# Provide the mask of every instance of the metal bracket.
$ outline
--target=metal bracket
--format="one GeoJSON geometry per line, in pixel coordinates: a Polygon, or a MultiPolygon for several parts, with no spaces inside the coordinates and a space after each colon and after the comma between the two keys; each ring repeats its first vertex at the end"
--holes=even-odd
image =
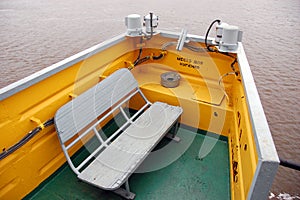
{"type": "Polygon", "coordinates": [[[72,98],[72,99],[77,97],[79,95],[77,95],[73,93],[69,93],[69,97],[72,98]]]}
{"type": "Polygon", "coordinates": [[[135,197],[137,195],[131,192],[130,191],[128,179],[125,183],[125,188],[127,189],[119,188],[115,190],[114,189],[114,193],[115,193],[121,196],[126,199],[133,200],[135,197]]]}
{"type": "Polygon", "coordinates": [[[178,42],[176,48],[177,51],[182,51],[184,44],[186,41],[187,34],[187,30],[185,29],[183,29],[179,37],[178,42]]]}
{"type": "Polygon", "coordinates": [[[168,133],[165,137],[170,139],[178,143],[181,141],[181,138],[177,136],[173,135],[175,134],[169,133],[168,133]]]}
{"type": "Polygon", "coordinates": [[[34,122],[42,129],[44,129],[45,128],[43,122],[42,124],[41,120],[35,117],[31,117],[30,120],[30,121],[34,122]]]}
{"type": "Polygon", "coordinates": [[[170,133],[166,134],[165,138],[166,137],[178,143],[179,141],[180,143],[181,138],[177,136],[176,135],[177,132],[179,127],[179,121],[177,121],[173,128],[171,130],[173,129],[173,133],[170,133]]]}

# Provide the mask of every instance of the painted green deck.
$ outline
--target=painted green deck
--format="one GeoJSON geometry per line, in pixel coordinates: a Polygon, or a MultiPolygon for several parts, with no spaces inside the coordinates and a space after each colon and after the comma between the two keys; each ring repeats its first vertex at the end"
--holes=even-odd
{"type": "MultiPolygon", "coordinates": [[[[135,200],[151,200],[160,199],[169,200],[186,199],[190,200],[197,199],[230,199],[230,193],[228,145],[226,139],[218,140],[210,153],[202,160],[197,159],[200,147],[205,137],[209,137],[202,134],[196,133],[187,127],[181,126],[177,134],[182,140],[181,142],[172,144],[175,150],[180,149],[180,145],[186,145],[191,137],[195,137],[188,149],[183,153],[181,157],[171,164],[166,167],[155,171],[144,173],[134,173],[129,180],[131,191],[137,194],[135,200]]],[[[112,200],[123,199],[112,192],[102,190],[82,182],[80,182],[67,164],[65,164],[53,175],[49,178],[24,199],[99,199],[112,200]]],[[[174,152],[170,151],[161,154],[161,160],[166,160],[174,152]]],[[[167,139],[163,139],[156,149],[162,148],[171,141],[167,139]]],[[[84,149],[75,155],[78,160],[87,152],[84,149]]],[[[145,160],[146,165],[152,160],[145,160]]],[[[112,123],[107,129],[111,129],[113,127],[112,123]]],[[[197,132],[205,133],[203,130],[197,132]]]]}

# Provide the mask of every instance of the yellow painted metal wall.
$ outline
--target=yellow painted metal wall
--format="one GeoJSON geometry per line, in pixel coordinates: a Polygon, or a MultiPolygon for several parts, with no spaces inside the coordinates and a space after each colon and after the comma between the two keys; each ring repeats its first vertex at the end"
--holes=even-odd
{"type": "MultiPolygon", "coordinates": [[[[149,101],[164,101],[174,105],[179,105],[183,107],[184,112],[181,119],[181,123],[197,128],[210,131],[221,135],[228,136],[230,148],[232,199],[244,199],[249,189],[257,161],[253,137],[246,105],[246,98],[243,94],[243,89],[240,81],[233,76],[224,77],[219,85],[219,78],[226,73],[232,71],[230,65],[234,59],[221,54],[202,52],[197,53],[187,50],[180,52],[175,51],[175,47],[169,47],[166,55],[160,60],[150,60],[131,70],[149,101]],[[179,88],[169,89],[160,86],[160,74],[166,71],[177,71],[182,75],[179,88]],[[227,92],[228,100],[225,95],[224,90],[227,92]]],[[[53,117],[57,109],[71,99],[72,94],[78,95],[119,68],[130,67],[138,55],[140,44],[138,39],[127,39],[119,44],[74,65],[0,102],[0,149],[7,149],[18,141],[38,125],[30,120],[33,116],[43,122],[53,117]]],[[[18,199],[24,197],[62,165],[65,161],[53,125],[43,130],[20,149],[0,162],[0,199],[18,199]]],[[[174,40],[157,36],[143,43],[144,48],[142,56],[153,55],[158,56],[161,52],[161,44],[174,40]]],[[[200,47],[204,45],[193,42],[190,44],[200,47]]],[[[131,103],[130,108],[137,106],[131,103]]],[[[136,100],[135,104],[140,101],[136,100]]]]}
{"type": "Polygon", "coordinates": [[[241,79],[237,79],[233,84],[232,93],[232,99],[234,107],[233,116],[234,116],[230,131],[228,140],[230,149],[230,163],[231,177],[232,199],[241,199],[239,200],[247,199],[248,192],[249,192],[258,161],[258,158],[254,138],[253,132],[250,121],[250,117],[248,112],[247,103],[247,98],[244,93],[242,84],[241,83],[241,79]]]}
{"type": "MultiPolygon", "coordinates": [[[[124,53],[124,49],[129,49],[127,41],[123,41],[117,48],[110,48],[99,56],[95,55],[64,70],[0,102],[0,138],[0,147],[3,151],[16,143],[26,135],[30,131],[39,125],[29,119],[33,117],[38,119],[43,122],[53,117],[57,109],[72,98],[70,94],[78,95],[99,81],[99,79],[106,67],[115,57],[124,53]]],[[[54,126],[46,128],[40,132],[21,148],[12,154],[0,161],[0,199],[20,199],[30,192],[60,167],[66,161],[61,150],[54,126]]]]}

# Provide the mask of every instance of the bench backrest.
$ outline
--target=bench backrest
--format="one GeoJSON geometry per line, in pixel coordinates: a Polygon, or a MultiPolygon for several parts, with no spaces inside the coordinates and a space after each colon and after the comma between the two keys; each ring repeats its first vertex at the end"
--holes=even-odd
{"type": "Polygon", "coordinates": [[[56,129],[60,138],[62,144],[70,139],[80,131],[87,126],[92,122],[98,117],[121,100],[131,94],[134,90],[138,89],[138,84],[134,77],[128,69],[120,69],[90,89],[80,95],[60,108],[56,113],[55,117],[55,121],[56,129]]]}

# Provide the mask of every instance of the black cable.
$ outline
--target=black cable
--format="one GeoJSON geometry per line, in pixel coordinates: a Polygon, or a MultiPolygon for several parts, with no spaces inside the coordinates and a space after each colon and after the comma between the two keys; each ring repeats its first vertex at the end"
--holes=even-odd
{"type": "Polygon", "coordinates": [[[151,37],[149,38],[152,38],[153,34],[153,24],[152,19],[153,21],[153,14],[154,13],[150,12],[150,21],[151,33],[151,37]]]}
{"type": "Polygon", "coordinates": [[[231,68],[235,74],[237,77],[238,75],[238,73],[235,69],[234,64],[237,63],[237,58],[231,55],[226,52],[215,51],[218,53],[222,54],[231,58],[234,58],[234,60],[231,64],[231,68]]]}
{"type": "Polygon", "coordinates": [[[54,118],[52,118],[48,120],[44,123],[44,127],[47,127],[54,124],[54,118]]]}
{"type": "Polygon", "coordinates": [[[140,57],[142,53],[142,46],[143,38],[141,35],[140,41],[140,45],[139,54],[135,61],[134,61],[133,65],[136,66],[139,61],[140,57]]]}
{"type": "Polygon", "coordinates": [[[300,171],[300,165],[299,163],[295,163],[287,160],[285,160],[281,158],[279,158],[280,162],[280,166],[281,165],[285,167],[290,168],[295,170],[300,171]]]}
{"type": "MultiPolygon", "coordinates": [[[[151,59],[151,56],[146,56],[142,58],[138,60],[138,61],[134,66],[138,65],[151,59]]],[[[158,60],[164,57],[164,55],[162,52],[160,55],[156,56],[152,56],[153,61],[154,60],[158,60]]]]}
{"type": "Polygon", "coordinates": [[[237,59],[235,57],[235,60],[231,63],[231,67],[236,76],[238,76],[238,73],[235,69],[234,64],[237,63],[237,59]]]}
{"type": "Polygon", "coordinates": [[[148,60],[150,59],[150,56],[145,56],[147,57],[144,57],[140,59],[139,60],[136,64],[135,66],[147,61],[148,60]]]}
{"type": "Polygon", "coordinates": [[[162,57],[164,56],[162,52],[159,56],[153,56],[153,60],[158,60],[162,58],[164,58],[162,57]]]}
{"type": "MultiPolygon", "coordinates": [[[[6,157],[14,152],[20,148],[25,144],[38,133],[42,130],[42,127],[40,126],[32,130],[26,135],[18,142],[6,150],[4,148],[3,152],[0,153],[0,160],[4,159],[6,157]]],[[[54,119],[52,118],[43,123],[43,126],[46,127],[50,126],[50,125],[54,124],[54,119]]]]}
{"type": "Polygon", "coordinates": [[[207,44],[207,40],[209,33],[211,29],[214,24],[214,23],[218,22],[218,23],[222,22],[218,19],[217,19],[213,21],[209,27],[206,33],[205,38],[205,43],[206,47],[210,52],[214,52],[215,51],[210,49],[211,45],[209,45],[207,44]]]}

